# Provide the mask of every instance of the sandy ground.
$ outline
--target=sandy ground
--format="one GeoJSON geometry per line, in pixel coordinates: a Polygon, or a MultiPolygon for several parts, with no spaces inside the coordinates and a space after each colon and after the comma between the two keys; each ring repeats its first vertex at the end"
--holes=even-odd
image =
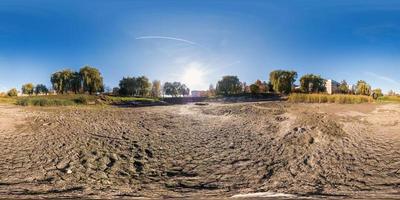
{"type": "Polygon", "coordinates": [[[43,198],[66,197],[102,198],[161,198],[172,197],[213,198],[282,196],[286,198],[292,197],[365,198],[400,198],[400,105],[390,104],[376,105],[372,104],[352,105],[291,104],[276,102],[259,103],[213,104],[205,106],[187,105],[139,108],[100,108],[96,107],[64,108],[26,108],[4,105],[0,105],[0,198],[43,198]]]}

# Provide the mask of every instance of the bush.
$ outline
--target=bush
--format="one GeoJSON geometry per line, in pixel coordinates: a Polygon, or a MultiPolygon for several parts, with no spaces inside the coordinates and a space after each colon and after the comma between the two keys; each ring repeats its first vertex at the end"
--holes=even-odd
{"type": "Polygon", "coordinates": [[[8,96],[12,97],[16,97],[18,94],[18,93],[17,89],[13,88],[14,89],[9,90],[7,93],[8,96]]]}
{"type": "Polygon", "coordinates": [[[28,106],[29,104],[29,100],[25,98],[23,99],[18,99],[16,103],[18,105],[24,106],[28,106]]]}
{"type": "Polygon", "coordinates": [[[74,99],[74,102],[78,104],[84,104],[84,105],[88,104],[89,101],[87,97],[83,96],[79,96],[78,98],[74,99]]]}
{"type": "Polygon", "coordinates": [[[370,96],[354,95],[350,95],[338,94],[334,95],[322,94],[304,94],[294,93],[289,96],[289,102],[298,103],[330,103],[347,104],[351,104],[368,103],[373,102],[373,100],[370,96]]]}

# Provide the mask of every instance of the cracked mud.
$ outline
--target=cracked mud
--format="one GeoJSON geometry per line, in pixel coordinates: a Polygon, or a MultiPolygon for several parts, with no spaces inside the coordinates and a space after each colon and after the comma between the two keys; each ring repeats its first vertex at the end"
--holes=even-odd
{"type": "Polygon", "coordinates": [[[347,197],[400,197],[400,106],[391,104],[381,105],[368,104],[358,105],[314,105],[269,102],[263,103],[211,104],[205,106],[187,105],[140,108],[99,108],[95,107],[39,108],[23,108],[12,106],[0,105],[0,198],[33,198],[76,197],[92,198],[179,197],[229,197],[240,193],[275,192],[308,196],[347,197]]]}

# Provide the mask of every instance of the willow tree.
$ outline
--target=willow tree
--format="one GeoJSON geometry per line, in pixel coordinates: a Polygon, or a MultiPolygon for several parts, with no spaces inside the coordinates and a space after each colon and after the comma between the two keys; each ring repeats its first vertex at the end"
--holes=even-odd
{"type": "Polygon", "coordinates": [[[54,90],[58,93],[59,93],[63,94],[69,92],[67,91],[71,91],[71,80],[73,76],[74,72],[69,69],[65,69],[54,73],[51,75],[51,82],[54,90]]]}
{"type": "Polygon", "coordinates": [[[293,84],[297,78],[297,72],[293,71],[277,70],[270,72],[270,81],[272,85],[274,91],[278,93],[283,93],[287,94],[291,92],[293,84]]]}
{"type": "Polygon", "coordinates": [[[88,93],[91,94],[98,92],[102,92],[103,88],[104,90],[103,82],[103,78],[101,75],[101,74],[98,69],[88,66],[84,66],[86,67],[81,68],[79,72],[82,81],[83,91],[88,93]]]}

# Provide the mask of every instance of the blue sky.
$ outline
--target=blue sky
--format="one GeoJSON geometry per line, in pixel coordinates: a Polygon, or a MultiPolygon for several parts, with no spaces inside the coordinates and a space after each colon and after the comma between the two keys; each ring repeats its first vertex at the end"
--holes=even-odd
{"type": "Polygon", "coordinates": [[[379,87],[386,91],[392,89],[400,92],[400,1],[394,0],[361,0],[357,1],[345,0],[301,0],[259,0],[175,0],[154,1],[150,0],[59,0],[55,1],[33,0],[1,0],[0,5],[0,92],[15,87],[20,88],[22,84],[28,82],[50,84],[49,77],[52,72],[65,68],[78,69],[87,64],[100,69],[105,79],[106,86],[115,87],[123,76],[133,76],[146,75],[152,80],[171,81],[176,80],[185,82],[193,89],[207,89],[210,83],[214,84],[223,75],[238,75],[241,80],[250,83],[258,79],[267,80],[270,71],[276,69],[290,69],[298,72],[299,76],[309,73],[319,74],[326,78],[338,80],[346,79],[351,84],[362,78],[375,87],[379,87]]]}

